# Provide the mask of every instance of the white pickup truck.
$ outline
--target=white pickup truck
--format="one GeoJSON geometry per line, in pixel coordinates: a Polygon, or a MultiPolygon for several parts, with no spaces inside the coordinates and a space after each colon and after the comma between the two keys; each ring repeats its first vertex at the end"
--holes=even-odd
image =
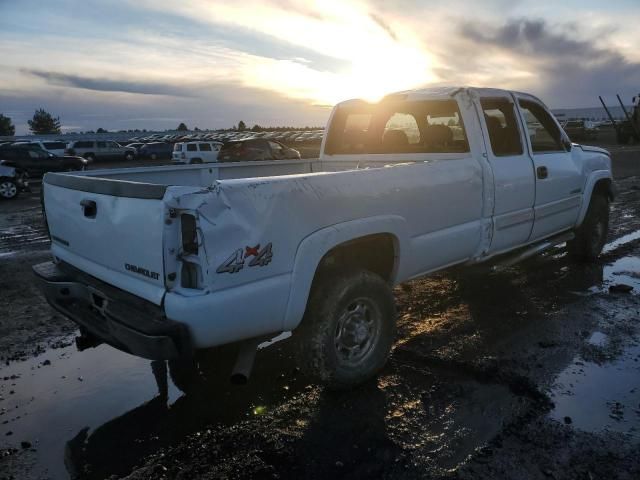
{"type": "Polygon", "coordinates": [[[613,190],[610,155],[603,149],[573,144],[542,102],[529,94],[492,89],[440,88],[395,93],[374,104],[356,99],[338,104],[331,114],[319,159],[117,169],[65,174],[47,174],[44,178],[44,208],[52,242],[53,261],[35,266],[50,305],[80,325],[82,345],[104,342],[144,358],[192,360],[200,350],[233,343],[239,346],[236,373],[246,379],[258,343],[290,330],[300,346],[301,362],[318,380],[337,388],[353,386],[375,375],[385,365],[395,334],[394,285],[456,265],[470,265],[491,260],[510,263],[566,242],[571,255],[585,259],[597,258],[605,242],[613,190]]]}

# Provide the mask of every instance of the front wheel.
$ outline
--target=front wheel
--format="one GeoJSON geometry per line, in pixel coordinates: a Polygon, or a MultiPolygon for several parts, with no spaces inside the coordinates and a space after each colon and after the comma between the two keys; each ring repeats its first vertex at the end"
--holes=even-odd
{"type": "Polygon", "coordinates": [[[390,287],[380,276],[365,270],[348,272],[325,272],[314,283],[303,321],[297,333],[299,337],[298,347],[300,362],[306,372],[331,388],[344,389],[356,386],[375,376],[385,365],[395,337],[395,301],[390,287]]]}
{"type": "Polygon", "coordinates": [[[575,233],[575,238],[567,244],[569,254],[574,258],[587,261],[591,261],[597,258],[600,254],[606,242],[609,224],[609,202],[607,197],[603,195],[594,195],[591,199],[585,218],[582,224],[575,233]]]}
{"type": "Polygon", "coordinates": [[[17,197],[18,193],[18,187],[15,181],[10,179],[6,178],[4,179],[0,179],[0,198],[5,199],[13,199],[17,197]]]}

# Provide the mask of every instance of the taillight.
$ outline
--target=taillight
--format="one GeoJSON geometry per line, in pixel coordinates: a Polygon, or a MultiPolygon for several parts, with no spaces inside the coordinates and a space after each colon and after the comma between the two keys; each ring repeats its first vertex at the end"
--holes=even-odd
{"type": "Polygon", "coordinates": [[[182,245],[184,253],[187,254],[198,255],[198,240],[195,216],[188,214],[181,214],[181,227],[182,245]]]}

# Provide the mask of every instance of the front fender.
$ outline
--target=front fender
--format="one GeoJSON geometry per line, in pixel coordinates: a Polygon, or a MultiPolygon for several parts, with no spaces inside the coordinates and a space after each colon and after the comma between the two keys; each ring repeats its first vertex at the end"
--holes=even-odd
{"type": "Polygon", "coordinates": [[[355,220],[334,225],[319,230],[304,238],[298,246],[295,257],[291,280],[291,286],[283,327],[284,331],[292,330],[298,326],[304,314],[312,283],[318,266],[323,257],[333,248],[348,241],[374,234],[390,234],[395,238],[396,250],[396,267],[393,273],[392,284],[399,278],[403,278],[403,272],[407,272],[407,265],[409,246],[409,235],[405,219],[399,216],[387,215],[355,220]]]}
{"type": "Polygon", "coordinates": [[[613,181],[611,171],[607,170],[597,170],[590,173],[587,179],[583,192],[583,196],[582,203],[577,222],[576,227],[580,226],[584,220],[589,206],[590,200],[597,183],[600,181],[608,181],[607,192],[610,199],[613,199],[614,193],[613,181]]]}

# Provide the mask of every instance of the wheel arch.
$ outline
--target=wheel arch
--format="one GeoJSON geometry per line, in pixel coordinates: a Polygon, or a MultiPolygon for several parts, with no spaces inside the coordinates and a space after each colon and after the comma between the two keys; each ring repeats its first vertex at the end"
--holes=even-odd
{"type": "Polygon", "coordinates": [[[607,196],[611,202],[615,197],[615,190],[612,179],[611,172],[606,170],[592,172],[589,176],[584,189],[582,206],[579,212],[578,219],[576,227],[579,227],[584,221],[591,199],[594,194],[601,194],[607,196]]]}
{"type": "Polygon", "coordinates": [[[342,262],[346,261],[345,267],[358,267],[366,268],[382,275],[389,284],[394,285],[403,277],[409,249],[409,239],[406,222],[403,217],[390,215],[360,219],[335,225],[318,230],[302,240],[297,249],[291,279],[291,286],[284,320],[283,331],[292,330],[298,326],[304,314],[311,289],[314,280],[324,267],[335,266],[336,261],[342,262]]]}

